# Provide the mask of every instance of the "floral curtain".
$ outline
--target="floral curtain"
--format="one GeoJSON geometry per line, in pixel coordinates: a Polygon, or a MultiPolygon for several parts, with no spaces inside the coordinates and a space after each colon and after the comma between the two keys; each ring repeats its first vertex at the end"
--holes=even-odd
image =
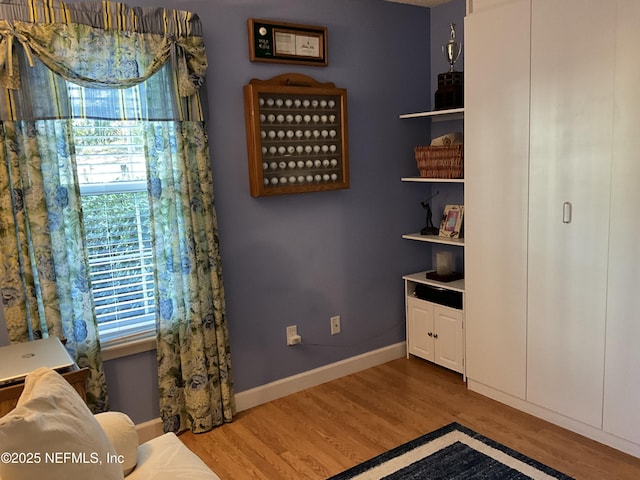
{"type": "Polygon", "coordinates": [[[0,250],[3,302],[10,342],[21,342],[54,335],[67,340],[66,346],[80,367],[90,367],[90,373],[86,391],[88,403],[94,411],[104,411],[107,407],[107,396],[91,293],[89,285],[88,264],[84,255],[81,212],[75,172],[68,143],[63,140],[68,138],[68,124],[63,121],[25,121],[21,122],[3,122],[0,137],[0,162],[5,169],[0,176],[0,250]]]}
{"type": "Polygon", "coordinates": [[[224,292],[216,224],[206,130],[201,122],[185,122],[175,125],[164,122],[149,123],[147,132],[150,188],[159,291],[157,296],[159,309],[157,349],[159,364],[161,414],[164,430],[177,432],[189,428],[196,433],[210,430],[213,426],[230,421],[234,411],[228,336],[225,315],[224,292]]]}
{"type": "Polygon", "coordinates": [[[73,146],[69,132],[70,120],[77,118],[144,120],[149,194],[156,266],[157,338],[161,411],[165,431],[192,430],[199,433],[231,419],[235,410],[221,268],[206,126],[200,96],[207,64],[199,18],[190,12],[151,8],[134,8],[111,2],[67,4],[58,0],[17,0],[10,4],[0,3],[0,109],[0,163],[0,279],[0,285],[11,342],[51,335],[65,336],[80,365],[91,367],[89,393],[95,412],[106,409],[107,399],[84,243],[81,205],[73,146]],[[83,86],[88,101],[79,109],[69,96],[67,82],[83,86]]]}

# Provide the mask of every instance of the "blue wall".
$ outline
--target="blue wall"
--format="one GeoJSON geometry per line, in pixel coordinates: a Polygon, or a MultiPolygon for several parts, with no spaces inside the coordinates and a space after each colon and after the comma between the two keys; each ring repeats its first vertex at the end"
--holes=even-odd
{"type": "MultiPolygon", "coordinates": [[[[238,392],[404,340],[405,336],[402,275],[428,268],[431,264],[431,249],[401,239],[402,233],[419,230],[424,225],[424,212],[419,204],[426,192],[418,186],[402,184],[399,178],[417,174],[412,146],[429,141],[428,122],[399,120],[398,114],[429,109],[432,103],[430,55],[430,18],[442,9],[445,33],[451,20],[448,4],[432,10],[377,0],[183,0],[130,0],[131,5],[156,5],[198,12],[203,24],[209,63],[208,77],[209,129],[235,387],[238,392]],[[249,193],[242,88],[252,78],[266,79],[285,72],[299,72],[323,81],[330,81],[348,91],[349,139],[351,186],[348,190],[252,199],[249,193]],[[248,56],[246,19],[259,18],[328,26],[328,67],[309,67],[249,62],[248,56]],[[294,347],[286,347],[285,326],[296,324],[304,344],[294,347]],[[329,317],[342,316],[342,334],[330,336],[329,317]]],[[[113,408],[127,412],[137,423],[158,417],[155,351],[108,361],[105,368],[113,408]]],[[[457,21],[461,32],[465,1],[455,0],[457,21]]],[[[447,34],[437,37],[440,45],[449,38],[447,34]]],[[[435,70],[443,70],[441,57],[435,70]]]]}
{"type": "Polygon", "coordinates": [[[362,0],[292,0],[236,2],[229,0],[201,12],[207,34],[208,56],[212,59],[209,80],[214,183],[216,191],[235,383],[238,392],[403,340],[405,332],[402,275],[415,268],[414,257],[421,252],[401,240],[401,232],[414,229],[423,214],[411,192],[403,187],[398,178],[415,170],[412,147],[422,136],[422,126],[403,124],[397,116],[428,102],[429,54],[429,10],[380,1],[362,0]],[[289,71],[303,72],[321,81],[331,81],[348,91],[349,138],[351,185],[349,190],[257,199],[249,196],[241,86],[253,78],[268,78],[289,71]],[[248,17],[274,19],[328,26],[328,68],[252,63],[247,60],[246,21],[248,17]],[[304,344],[293,348],[285,346],[285,326],[296,324],[304,344]],[[328,319],[335,314],[342,317],[342,334],[331,337],[328,319]],[[217,17],[212,26],[208,19],[217,17]]]}

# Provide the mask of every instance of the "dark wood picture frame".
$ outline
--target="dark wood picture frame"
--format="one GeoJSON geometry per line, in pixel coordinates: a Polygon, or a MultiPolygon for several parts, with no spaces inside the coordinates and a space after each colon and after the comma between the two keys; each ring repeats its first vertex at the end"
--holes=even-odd
{"type": "Polygon", "coordinates": [[[248,19],[249,52],[250,62],[267,62],[324,66],[328,65],[327,49],[328,44],[326,27],[306,25],[257,19],[248,19]]]}
{"type": "Polygon", "coordinates": [[[267,80],[252,79],[244,88],[245,113],[250,189],[251,195],[255,197],[286,194],[344,189],[349,188],[348,134],[347,121],[347,93],[345,89],[335,87],[333,83],[321,83],[305,75],[290,72],[267,80]]]}

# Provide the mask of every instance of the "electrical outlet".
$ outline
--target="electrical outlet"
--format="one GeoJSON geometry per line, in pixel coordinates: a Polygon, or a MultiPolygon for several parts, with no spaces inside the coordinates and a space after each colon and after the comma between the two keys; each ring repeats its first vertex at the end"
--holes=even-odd
{"type": "Polygon", "coordinates": [[[340,316],[334,316],[330,318],[331,326],[331,335],[335,335],[341,333],[341,320],[340,316]]]}
{"type": "Polygon", "coordinates": [[[300,344],[302,341],[300,335],[298,335],[297,330],[297,325],[293,325],[291,326],[286,327],[286,333],[287,345],[290,346],[300,344]]]}

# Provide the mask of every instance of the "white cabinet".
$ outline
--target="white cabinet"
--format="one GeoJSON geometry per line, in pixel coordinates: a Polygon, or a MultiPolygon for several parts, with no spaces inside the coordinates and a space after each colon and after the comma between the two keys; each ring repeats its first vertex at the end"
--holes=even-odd
{"type": "Polygon", "coordinates": [[[434,311],[433,304],[409,296],[406,300],[406,319],[407,353],[434,362],[435,360],[435,348],[433,336],[434,326],[434,311]]]}
{"type": "Polygon", "coordinates": [[[464,373],[464,348],[463,325],[463,312],[460,310],[433,304],[434,312],[434,343],[435,363],[460,373],[464,373]]]}
{"type": "Polygon", "coordinates": [[[430,361],[460,373],[464,370],[463,312],[459,310],[429,302],[412,297],[407,297],[407,349],[408,353],[430,361]]]}
{"type": "Polygon", "coordinates": [[[531,23],[531,120],[530,133],[528,287],[527,371],[527,398],[531,402],[596,427],[601,426],[605,334],[606,288],[612,131],[616,14],[609,1],[595,0],[534,0],[531,23]],[[580,21],[567,22],[566,18],[576,18],[580,21]]]}
{"type": "Polygon", "coordinates": [[[465,317],[468,387],[640,457],[640,351],[636,344],[640,334],[640,307],[635,298],[640,284],[640,202],[637,121],[637,107],[640,103],[640,66],[633,59],[640,43],[640,4],[635,0],[474,0],[473,4],[485,6],[465,19],[466,54],[465,59],[465,157],[474,159],[466,164],[466,278],[465,317]]]}
{"type": "Polygon", "coordinates": [[[640,3],[636,0],[618,1],[618,32],[616,44],[616,71],[611,202],[607,313],[603,429],[617,436],[640,444],[640,349],[637,344],[640,337],[640,303],[637,298],[640,281],[640,190],[637,183],[640,178],[640,163],[637,158],[640,151],[640,137],[637,131],[637,118],[640,101],[640,63],[634,60],[640,42],[640,3]]]}
{"type": "Polygon", "coordinates": [[[465,211],[465,275],[468,288],[465,295],[467,377],[473,382],[478,382],[519,398],[525,399],[526,377],[526,310],[529,106],[529,0],[518,0],[500,8],[469,16],[465,20],[465,99],[466,103],[465,124],[465,211]]]}
{"type": "MultiPolygon", "coordinates": [[[[465,290],[465,278],[452,281],[440,281],[426,277],[428,272],[419,272],[404,276],[406,301],[407,355],[412,354],[460,373],[464,373],[464,347],[462,298],[465,290]],[[437,287],[460,297],[460,309],[452,308],[415,298],[414,294],[417,285],[437,287]]],[[[402,235],[404,239],[423,242],[431,246],[433,250],[451,247],[458,247],[461,256],[465,243],[465,238],[450,238],[431,234],[410,233],[402,235]]],[[[452,179],[417,177],[404,177],[401,181],[432,186],[439,188],[446,186],[456,190],[452,195],[457,198],[462,198],[463,194],[464,179],[452,179]]],[[[415,113],[399,115],[402,119],[425,118],[438,122],[454,120],[458,122],[463,119],[464,108],[415,113]]],[[[438,228],[441,209],[433,208],[433,221],[438,228]]],[[[463,264],[462,258],[457,264],[463,264]]],[[[466,223],[466,212],[463,219],[466,223]]],[[[451,202],[457,204],[461,202],[451,202]]]]}

